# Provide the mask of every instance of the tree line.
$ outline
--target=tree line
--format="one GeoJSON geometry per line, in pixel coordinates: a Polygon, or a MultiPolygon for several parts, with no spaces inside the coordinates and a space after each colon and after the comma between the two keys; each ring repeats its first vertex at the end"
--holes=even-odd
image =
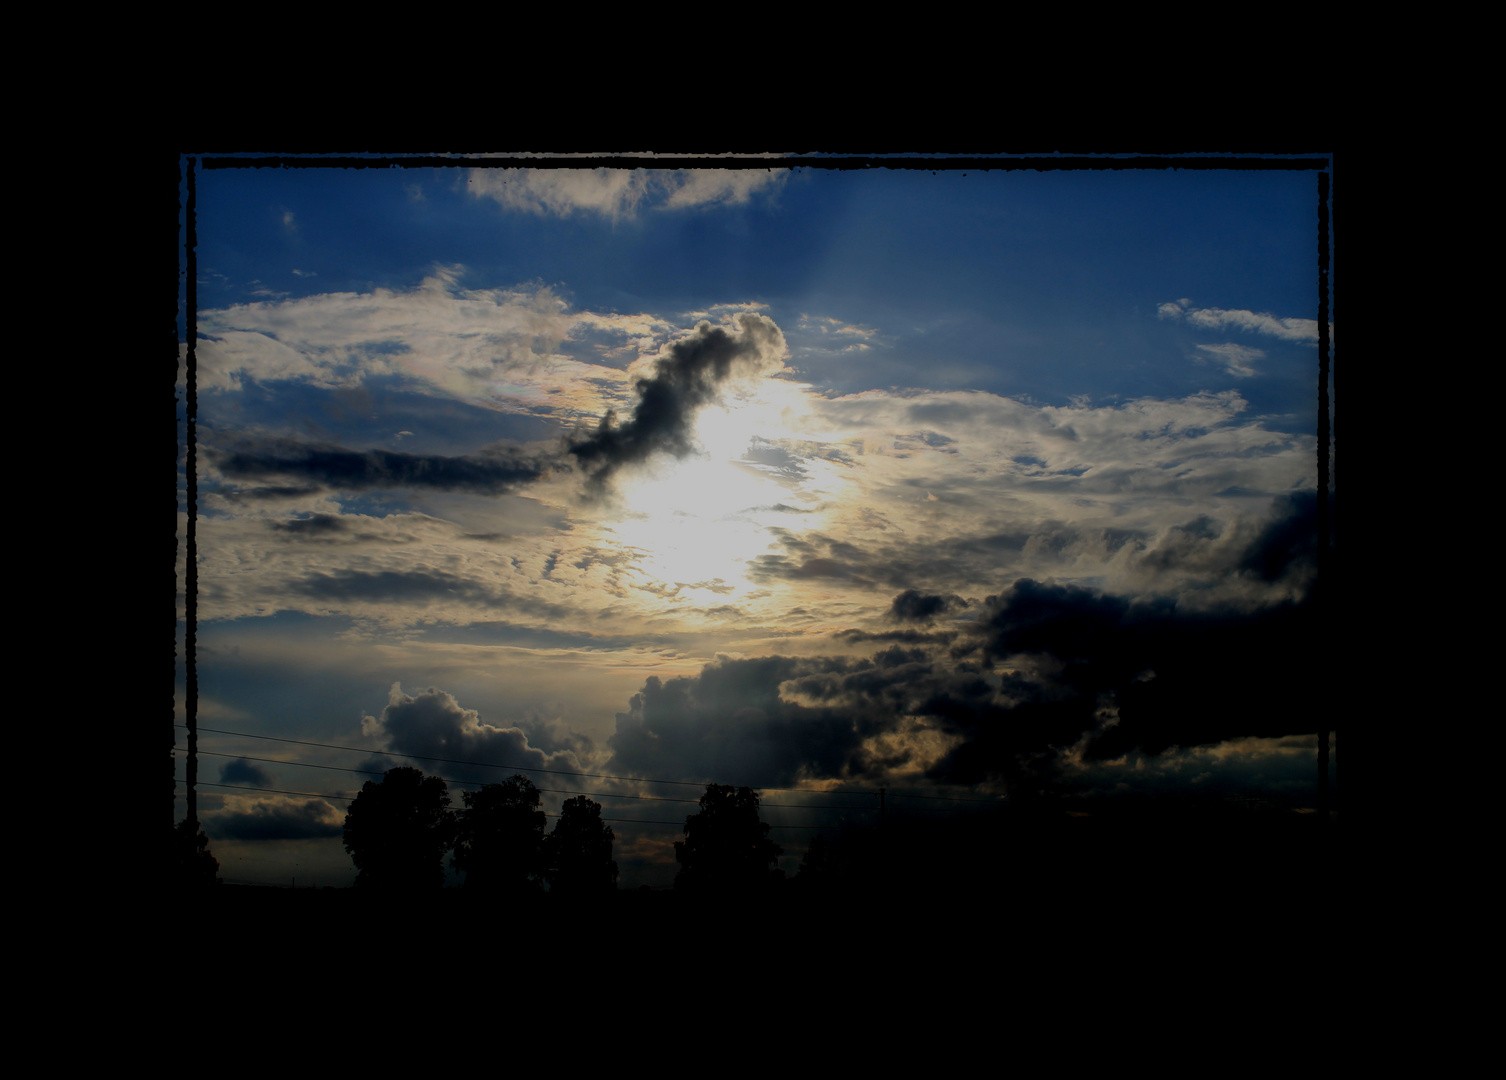
{"type": "MultiPolygon", "coordinates": [[[[358,870],[355,884],[366,891],[422,891],[444,885],[446,853],[453,869],[464,874],[467,889],[520,896],[544,891],[571,898],[599,895],[616,890],[619,869],[613,857],[615,833],[601,818],[602,806],[584,795],[565,800],[554,829],[546,833],[539,789],[523,774],[463,794],[463,808],[453,811],[446,781],[411,766],[388,769],[381,781],[367,781],[347,812],[343,827],[344,846],[358,870]]],[[[685,839],[675,842],[677,890],[722,895],[751,893],[783,880],[783,872],[773,866],[784,850],[767,836],[771,827],[759,818],[759,795],[749,788],[709,783],[699,801],[700,810],[686,817],[685,839]]],[[[216,884],[219,866],[202,831],[182,821],[174,829],[174,876],[181,885],[216,884]]],[[[813,869],[812,856],[823,850],[818,838],[802,867],[802,878],[813,869]]]]}
{"type": "Polygon", "coordinates": [[[618,872],[612,853],[615,835],[601,819],[601,806],[583,795],[565,801],[554,829],[546,834],[539,790],[523,774],[463,794],[464,809],[452,811],[446,782],[409,766],[388,770],[381,782],[368,781],[351,805],[344,821],[344,845],[358,870],[356,885],[364,889],[395,891],[434,888],[444,884],[444,855],[451,852],[451,867],[465,874],[466,888],[519,895],[541,891],[546,882],[551,892],[564,895],[591,895],[615,890],[618,872]]]}
{"type": "MultiPolygon", "coordinates": [[[[465,874],[465,888],[520,896],[541,891],[546,882],[552,895],[587,898],[615,890],[619,867],[612,857],[615,835],[601,818],[601,805],[583,795],[566,800],[553,830],[547,833],[538,788],[522,774],[463,794],[463,810],[451,811],[446,781],[411,767],[389,769],[381,782],[368,781],[349,809],[344,822],[344,846],[358,869],[356,886],[387,891],[427,889],[443,885],[445,853],[451,852],[451,868],[465,874]]],[[[676,842],[677,889],[712,893],[746,892],[783,877],[772,865],[783,852],[758,816],[759,796],[749,788],[709,784],[700,800],[700,811],[686,817],[686,840],[676,842]]]]}

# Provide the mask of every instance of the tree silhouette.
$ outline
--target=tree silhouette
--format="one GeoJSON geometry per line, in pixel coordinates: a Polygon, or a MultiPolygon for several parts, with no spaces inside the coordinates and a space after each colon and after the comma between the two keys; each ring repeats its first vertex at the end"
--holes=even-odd
{"type": "Polygon", "coordinates": [[[687,817],[685,826],[686,840],[675,842],[676,857],[681,866],[675,881],[676,888],[691,891],[724,894],[752,891],[767,885],[780,874],[770,867],[782,852],[782,848],[767,838],[769,827],[758,816],[759,795],[747,787],[737,788],[709,783],[700,801],[701,811],[687,817]]]}
{"type": "Polygon", "coordinates": [[[802,860],[795,882],[805,889],[818,889],[830,887],[835,879],[837,871],[837,859],[831,846],[823,834],[817,833],[812,840],[802,860]]]}
{"type": "Polygon", "coordinates": [[[208,838],[201,828],[195,832],[186,818],[174,826],[173,853],[173,872],[175,881],[180,884],[195,887],[219,884],[218,876],[219,864],[208,848],[208,838]]]}
{"type": "Polygon", "coordinates": [[[565,802],[555,826],[544,842],[545,872],[553,894],[569,897],[600,895],[616,888],[618,868],[612,857],[615,834],[601,819],[601,805],[584,796],[578,796],[565,802]]]}
{"type": "Polygon", "coordinates": [[[546,816],[540,808],[540,795],[533,783],[519,773],[503,783],[487,785],[478,791],[463,793],[465,808],[459,815],[452,866],[466,873],[465,887],[518,894],[539,891],[544,869],[542,853],[546,816]]]}
{"type": "Polygon", "coordinates": [[[439,777],[425,777],[418,768],[400,767],[388,770],[381,782],[367,781],[346,815],[344,826],[344,845],[359,870],[355,885],[384,890],[408,890],[440,887],[444,880],[443,857],[452,840],[453,824],[448,808],[450,800],[445,782],[439,777]]]}

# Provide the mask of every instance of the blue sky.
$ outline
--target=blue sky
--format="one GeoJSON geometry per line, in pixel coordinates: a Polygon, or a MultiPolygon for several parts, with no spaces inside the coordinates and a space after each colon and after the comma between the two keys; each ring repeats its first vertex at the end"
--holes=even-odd
{"type": "MultiPolygon", "coordinates": [[[[1312,172],[1237,170],[966,171],[942,169],[545,170],[456,167],[406,169],[212,169],[196,173],[201,724],[358,748],[344,753],[222,735],[211,750],[287,761],[200,775],[328,799],[205,786],[200,810],[227,877],[342,881],[352,875],[336,827],[359,776],[315,775],[308,763],[375,768],[394,750],[578,772],[814,789],[879,786],[1003,798],[1044,787],[1086,798],[1203,785],[1300,803],[1313,737],[1277,729],[1234,701],[1200,726],[1179,720],[1205,669],[1229,689],[1280,662],[1269,641],[1308,595],[1317,398],[1317,179],[1312,172]],[[1227,642],[1241,662],[1185,665],[1194,641],[1227,642]]],[[[665,883],[674,828],[617,827],[625,882],[665,883]]],[[[775,837],[798,856],[811,815],[775,837]]],[[[638,788],[577,779],[595,793],[638,788]]]]}

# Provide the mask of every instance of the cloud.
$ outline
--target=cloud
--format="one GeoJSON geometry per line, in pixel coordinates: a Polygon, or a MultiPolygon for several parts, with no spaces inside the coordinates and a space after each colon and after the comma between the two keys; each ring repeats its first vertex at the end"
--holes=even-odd
{"type": "Polygon", "coordinates": [[[786,170],[701,169],[673,173],[673,180],[662,180],[669,193],[663,204],[668,209],[720,204],[742,204],[749,201],[753,193],[777,187],[788,174],[786,170]]]}
{"type": "Polygon", "coordinates": [[[269,772],[253,762],[242,760],[230,760],[222,767],[220,779],[222,783],[266,787],[270,787],[274,780],[269,772]]]}
{"type": "Polygon", "coordinates": [[[805,479],[808,470],[802,465],[803,457],[786,446],[758,436],[754,436],[750,439],[748,447],[740,460],[758,468],[761,472],[783,479],[796,481],[805,479]]]}
{"type": "Polygon", "coordinates": [[[324,388],[352,387],[376,376],[396,376],[411,384],[454,394],[475,395],[478,385],[501,374],[547,380],[552,366],[570,365],[553,351],[573,329],[564,301],[546,287],[525,286],[509,289],[464,289],[458,284],[463,266],[439,266],[416,287],[403,290],[375,289],[369,293],[325,293],[273,302],[258,302],[198,312],[197,382],[201,391],[235,391],[249,383],[298,380],[324,388]]]}
{"type": "MultiPolygon", "coordinates": [[[[974,605],[952,635],[913,634],[870,656],[719,658],[695,676],[648,680],[617,720],[612,768],[647,774],[757,784],[917,774],[946,783],[1060,784],[1106,767],[1130,753],[1154,756],[1238,739],[1298,736],[1317,723],[1302,709],[1323,674],[1317,665],[1312,605],[1305,600],[1195,607],[1162,593],[1123,594],[1077,585],[1022,578],[974,605]]],[[[1305,577],[1315,501],[1298,497],[1279,502],[1267,524],[1230,558],[1238,574],[1305,577]]],[[[890,609],[929,617],[962,601],[910,589],[898,595],[890,609]]],[[[854,643],[879,636],[844,630],[833,640],[854,643]]],[[[1214,532],[1197,520],[1183,530],[1189,535],[1214,532]]]]}
{"type": "MultiPolygon", "coordinates": [[[[215,452],[212,457],[221,474],[236,479],[260,479],[282,477],[306,479],[343,491],[361,491],[377,488],[406,488],[469,492],[492,495],[511,491],[534,481],[559,464],[552,460],[501,447],[477,456],[422,455],[383,450],[354,451],[327,444],[302,443],[279,438],[247,449],[215,452]]],[[[304,522],[288,522],[282,529],[308,534],[338,532],[339,523],[323,515],[304,522]]]]}
{"type": "Polygon", "coordinates": [[[1245,378],[1258,374],[1252,364],[1253,361],[1264,358],[1266,354],[1260,349],[1229,343],[1218,345],[1198,344],[1197,348],[1206,353],[1216,362],[1222,364],[1231,376],[1245,378]]]}
{"type": "Polygon", "coordinates": [[[441,571],[433,572],[418,570],[394,571],[342,570],[312,573],[292,585],[292,589],[316,600],[343,602],[395,602],[419,605],[431,600],[445,600],[487,607],[502,607],[501,597],[484,584],[441,571]]]}
{"type": "MultiPolygon", "coordinates": [[[[1318,324],[1316,319],[1292,318],[1280,318],[1267,313],[1257,313],[1243,309],[1193,308],[1188,306],[1190,301],[1183,299],[1173,302],[1163,303],[1158,306],[1158,318],[1182,321],[1202,329],[1225,329],[1230,327],[1271,336],[1284,340],[1316,344],[1318,339],[1318,324]]],[[[1330,324],[1331,340],[1333,328],[1330,324]]]]}
{"type": "Polygon", "coordinates": [[[615,219],[633,217],[644,205],[665,209],[681,209],[711,205],[745,204],[755,192],[779,186],[787,170],[712,169],[684,171],[641,169],[522,169],[471,169],[467,189],[476,197],[492,199],[506,209],[544,215],[568,216],[578,211],[615,219]]]}
{"type": "MultiPolygon", "coordinates": [[[[627,422],[617,425],[615,411],[608,410],[593,433],[569,441],[566,456],[526,453],[515,448],[494,447],[472,456],[421,455],[382,449],[348,450],[335,445],[302,442],[286,438],[269,439],[245,447],[214,452],[211,456],[222,475],[235,479],[298,478],[346,491],[403,488],[495,495],[512,491],[576,462],[583,468],[593,489],[599,492],[621,467],[642,462],[658,452],[684,458],[693,451],[692,430],[699,410],[720,400],[723,386],[776,373],[782,369],[786,343],[778,326],[765,315],[744,312],[735,317],[735,331],[703,321],[690,334],[668,345],[656,360],[652,375],[635,380],[636,403],[627,422]]],[[[318,524],[286,524],[283,528],[311,533],[337,527],[321,519],[318,524]]]]}
{"type": "Polygon", "coordinates": [[[861,719],[833,709],[811,708],[780,697],[781,684],[805,675],[825,675],[846,662],[773,656],[751,659],[720,658],[695,676],[664,680],[651,675],[624,713],[617,714],[615,733],[608,742],[613,751],[610,769],[668,777],[755,785],[792,783],[801,778],[863,775],[869,770],[862,751],[862,738],[871,733],[861,719]]]}
{"type": "Polygon", "coordinates": [[[930,622],[935,616],[965,607],[967,602],[960,597],[924,594],[914,589],[909,589],[896,596],[891,605],[889,617],[897,621],[930,622]]]}
{"type": "MultiPolygon", "coordinates": [[[[507,771],[556,769],[570,771],[582,771],[582,757],[589,755],[592,743],[583,736],[571,736],[561,748],[548,752],[530,744],[529,734],[519,726],[501,728],[482,722],[478,711],[462,707],[452,694],[431,687],[415,695],[406,694],[396,681],[390,689],[388,703],[378,718],[367,715],[362,717],[362,733],[382,738],[389,752],[446,759],[445,774],[476,782],[501,782],[507,771]]],[[[558,740],[558,733],[553,733],[550,740],[558,740]]]]}
{"type": "Polygon", "coordinates": [[[259,800],[245,809],[228,809],[205,817],[205,832],[217,839],[261,840],[317,839],[339,837],[343,832],[343,813],[322,799],[309,799],[301,802],[285,800],[259,800]]]}
{"type": "Polygon", "coordinates": [[[593,435],[573,441],[568,449],[599,491],[622,466],[640,463],[659,452],[683,458],[693,451],[691,436],[696,413],[719,400],[721,388],[730,381],[764,376],[781,370],[786,349],[783,334],[771,318],[753,312],[735,317],[740,332],[730,332],[703,320],[690,335],[671,344],[660,354],[652,376],[635,381],[637,401],[627,422],[617,427],[613,411],[606,414],[593,435]]]}
{"type": "Polygon", "coordinates": [[[875,344],[883,343],[876,328],[846,323],[834,317],[802,314],[796,325],[797,330],[801,332],[799,343],[802,355],[809,353],[847,353],[867,351],[875,344]]]}
{"type": "MultiPolygon", "coordinates": [[[[1316,528],[1317,492],[1299,492],[1278,500],[1275,512],[1239,557],[1238,570],[1270,583],[1296,577],[1306,586],[1315,572],[1318,547],[1316,528]]],[[[1329,518],[1334,516],[1335,500],[1330,493],[1329,502],[1329,518]]]]}
{"type": "MultiPolygon", "coordinates": [[[[683,611],[678,647],[697,657],[750,649],[747,639],[728,636],[762,624],[772,635],[852,628],[879,633],[898,628],[885,617],[897,592],[976,597],[1019,578],[1069,580],[1124,594],[1185,589],[1184,604],[1298,595],[1298,578],[1239,572],[1238,559],[1273,496],[1313,482],[1312,437],[1267,431],[1235,392],[1103,406],[1042,407],[983,393],[873,394],[821,399],[787,378],[764,379],[758,392],[779,401],[780,426],[726,453],[738,474],[777,481],[780,491],[750,489],[738,519],[749,541],[736,560],[708,569],[625,540],[619,512],[573,499],[579,480],[553,467],[578,461],[564,445],[525,444],[517,453],[397,456],[297,438],[248,440],[216,452],[246,455],[205,486],[201,619],[265,615],[281,610],[352,616],[374,630],[442,620],[458,627],[495,619],[557,627],[584,618],[597,633],[660,640],[669,606],[683,611]],[[715,582],[735,590],[721,599],[674,592],[676,582],[715,582]],[[736,625],[700,610],[717,604],[737,607],[736,625]],[[1193,533],[1184,528],[1201,515],[1212,524],[1193,533]],[[791,625],[790,611],[809,609],[791,625]]],[[[623,417],[640,419],[627,446],[597,446],[604,477],[621,464],[605,450],[647,452],[654,448],[652,414],[634,418],[625,399],[623,417]]],[[[667,429],[693,443],[695,393],[681,396],[667,429]]],[[[674,350],[637,364],[647,383],[674,350]]],[[[733,386],[714,384],[730,405],[733,386]]]]}

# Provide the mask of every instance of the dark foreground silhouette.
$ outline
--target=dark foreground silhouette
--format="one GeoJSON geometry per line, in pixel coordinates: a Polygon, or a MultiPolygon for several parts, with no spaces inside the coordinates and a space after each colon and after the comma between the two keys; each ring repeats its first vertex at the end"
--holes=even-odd
{"type": "Polygon", "coordinates": [[[1060,949],[1109,951],[1161,942],[1263,941],[1283,949],[1333,912],[1337,824],[1287,810],[1153,804],[1092,807],[1063,802],[991,812],[948,823],[890,822],[888,827],[827,833],[791,879],[766,880],[748,890],[604,889],[587,896],[543,893],[505,898],[465,887],[393,894],[369,889],[288,890],[223,886],[205,894],[204,904],[273,940],[311,940],[332,930],[420,949],[479,934],[512,959],[550,963],[564,954],[578,959],[692,957],[709,962],[781,965],[810,952],[844,964],[893,954],[893,949],[969,964],[984,958],[996,963],[1050,965],[1060,949]]]}

